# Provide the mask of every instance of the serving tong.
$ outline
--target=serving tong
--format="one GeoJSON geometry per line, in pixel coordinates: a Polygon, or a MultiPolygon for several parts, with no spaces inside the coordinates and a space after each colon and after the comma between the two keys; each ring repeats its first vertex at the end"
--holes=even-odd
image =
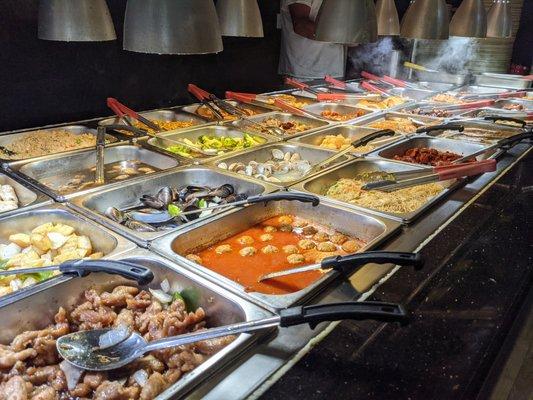
{"type": "Polygon", "coordinates": [[[525,139],[529,139],[533,138],[533,130],[528,131],[502,139],[495,143],[484,148],[462,157],[454,161],[453,160],[453,164],[458,164],[468,160],[476,157],[480,155],[498,148],[507,149],[511,147],[516,143],[520,141],[525,139]]]}
{"type": "Polygon", "coordinates": [[[333,163],[337,159],[342,157],[348,153],[353,152],[358,147],[366,145],[372,141],[378,138],[386,136],[393,136],[397,133],[390,129],[385,129],[370,133],[370,134],[362,138],[358,139],[354,141],[346,148],[342,150],[327,158],[321,162],[312,167],[312,171],[319,171],[325,168],[333,163]]]}
{"type": "Polygon", "coordinates": [[[482,99],[499,99],[514,98],[518,98],[525,97],[528,93],[525,91],[506,91],[508,92],[492,93],[465,94],[458,97],[463,100],[482,99]]]}
{"type": "Polygon", "coordinates": [[[378,190],[388,192],[429,183],[443,181],[477,175],[488,172],[492,172],[496,170],[496,159],[489,160],[477,161],[459,164],[433,167],[429,171],[425,170],[417,170],[397,172],[388,174],[394,179],[366,183],[362,188],[364,190],[378,190]]]}
{"type": "Polygon", "coordinates": [[[214,103],[218,107],[225,112],[236,117],[241,121],[236,123],[241,123],[260,133],[265,131],[275,136],[285,136],[285,131],[280,128],[276,127],[265,126],[248,118],[248,114],[246,110],[238,106],[235,106],[224,100],[220,99],[216,96],[204,90],[193,84],[188,84],[188,91],[198,99],[206,104],[214,103]]]}
{"type": "Polygon", "coordinates": [[[100,340],[105,334],[108,338],[114,329],[102,329],[77,332],[62,336],[56,340],[56,347],[61,357],[80,369],[94,371],[106,371],[120,368],[139,358],[147,352],[186,345],[195,342],[229,336],[244,333],[248,333],[278,327],[287,327],[308,324],[313,330],[319,323],[346,319],[357,320],[374,320],[386,322],[397,322],[405,325],[408,321],[408,314],[400,304],[366,301],[368,302],[346,302],[316,305],[300,306],[280,310],[277,315],[257,320],[232,324],[160,339],[149,342],[136,332],[128,332],[124,335],[117,329],[118,336],[113,343],[102,345],[100,340]]]}
{"type": "Polygon", "coordinates": [[[138,284],[143,285],[150,283],[154,277],[152,271],[141,265],[136,264],[124,261],[108,260],[88,260],[79,259],[64,262],[58,265],[44,267],[26,268],[19,268],[0,271],[0,276],[6,276],[22,274],[31,274],[54,271],[58,271],[65,275],[80,277],[84,277],[91,273],[100,272],[119,275],[129,279],[135,280],[138,284]]]}
{"type": "MultiPolygon", "coordinates": [[[[151,129],[159,133],[168,132],[159,127],[158,125],[136,112],[114,98],[107,98],[107,106],[112,109],[118,117],[127,122],[129,126],[132,126],[127,117],[130,117],[137,120],[151,129]]],[[[214,149],[209,149],[205,150],[185,142],[172,139],[157,135],[146,130],[139,128],[143,132],[152,137],[177,145],[188,148],[193,151],[204,155],[211,156],[218,154],[218,151],[214,149]]]]}
{"type": "Polygon", "coordinates": [[[274,111],[280,111],[281,109],[272,104],[268,101],[271,100],[268,96],[251,93],[237,92],[229,91],[225,91],[225,99],[232,100],[260,107],[267,108],[274,111]]]}
{"type": "Polygon", "coordinates": [[[338,80],[329,75],[325,75],[324,81],[328,83],[336,89],[338,89],[354,93],[365,93],[359,86],[353,83],[338,80]]]}

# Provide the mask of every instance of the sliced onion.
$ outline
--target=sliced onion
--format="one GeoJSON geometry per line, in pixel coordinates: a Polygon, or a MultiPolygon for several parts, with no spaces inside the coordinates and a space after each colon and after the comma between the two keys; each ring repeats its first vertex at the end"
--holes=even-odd
{"type": "Polygon", "coordinates": [[[161,283],[160,285],[163,292],[168,293],[170,292],[170,284],[168,280],[168,279],[165,278],[161,283]]]}
{"type": "Polygon", "coordinates": [[[99,338],[99,349],[105,349],[113,346],[124,341],[129,337],[131,333],[129,328],[125,325],[121,325],[117,328],[109,331],[103,334],[99,338]]]}
{"type": "Polygon", "coordinates": [[[84,371],[82,369],[78,368],[67,361],[63,360],[59,365],[65,376],[67,382],[67,386],[70,391],[74,390],[80,379],[84,371]]]}
{"type": "Polygon", "coordinates": [[[153,297],[160,302],[164,304],[171,303],[172,301],[172,296],[158,289],[153,289],[149,288],[149,290],[153,297]]]}
{"type": "Polygon", "coordinates": [[[132,375],[133,378],[138,384],[141,388],[145,386],[147,384],[148,378],[148,374],[145,370],[141,369],[137,371],[132,375]]]}
{"type": "Polygon", "coordinates": [[[27,277],[29,278],[25,279],[22,285],[22,288],[25,288],[33,285],[39,282],[34,278],[32,277],[27,277]]]}

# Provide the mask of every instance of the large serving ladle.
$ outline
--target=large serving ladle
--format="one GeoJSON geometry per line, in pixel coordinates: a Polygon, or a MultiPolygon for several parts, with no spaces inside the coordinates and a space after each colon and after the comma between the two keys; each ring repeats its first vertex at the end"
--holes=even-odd
{"type": "Polygon", "coordinates": [[[112,329],[103,329],[77,332],[60,337],[55,344],[60,356],[76,367],[86,370],[95,371],[104,371],[118,369],[139,358],[147,352],[180,346],[200,341],[228,336],[243,333],[249,333],[275,327],[288,327],[297,325],[308,324],[313,328],[321,322],[347,319],[356,320],[365,320],[369,319],[377,321],[407,323],[408,316],[404,308],[398,304],[378,302],[347,302],[320,305],[300,306],[281,310],[278,315],[258,320],[233,324],[147,342],[142,336],[135,332],[123,337],[118,337],[117,342],[110,345],[101,346],[101,336],[109,335],[112,329]]]}

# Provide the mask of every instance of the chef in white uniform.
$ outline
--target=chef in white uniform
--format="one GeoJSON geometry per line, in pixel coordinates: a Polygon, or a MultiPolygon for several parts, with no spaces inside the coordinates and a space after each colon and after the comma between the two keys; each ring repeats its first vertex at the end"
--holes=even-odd
{"type": "Polygon", "coordinates": [[[345,75],[346,55],[346,49],[344,45],[315,41],[315,22],[323,0],[281,0],[281,17],[282,37],[279,70],[280,74],[302,79],[322,79],[326,75],[341,78],[345,75]]]}

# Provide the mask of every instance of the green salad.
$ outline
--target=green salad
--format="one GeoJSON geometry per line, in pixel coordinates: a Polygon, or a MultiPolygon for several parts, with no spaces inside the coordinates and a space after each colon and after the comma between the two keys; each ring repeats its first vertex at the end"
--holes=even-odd
{"type": "MultiPolygon", "coordinates": [[[[199,137],[197,141],[192,141],[186,138],[181,140],[186,144],[197,147],[203,150],[216,150],[218,154],[223,154],[227,152],[244,149],[262,144],[266,141],[264,138],[246,133],[244,133],[243,137],[215,136],[203,135],[199,137]]],[[[189,158],[191,158],[197,155],[193,150],[185,146],[173,145],[166,148],[166,150],[178,155],[189,158]]]]}

